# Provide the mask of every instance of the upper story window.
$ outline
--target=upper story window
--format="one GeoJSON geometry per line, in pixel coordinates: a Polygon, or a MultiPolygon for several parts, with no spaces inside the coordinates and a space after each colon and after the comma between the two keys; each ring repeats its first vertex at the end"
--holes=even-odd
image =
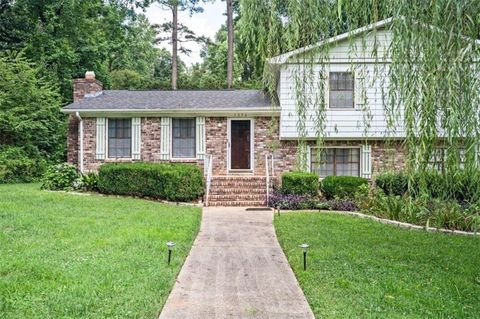
{"type": "Polygon", "coordinates": [[[329,72],[329,108],[354,108],[354,78],[353,73],[349,72],[329,72]]]}
{"type": "Polygon", "coordinates": [[[173,118],[172,121],[172,158],[195,158],[196,154],[196,139],[195,118],[173,118]]]}
{"type": "Polygon", "coordinates": [[[326,148],[322,149],[318,148],[311,148],[311,171],[317,173],[320,177],[333,176],[359,176],[360,172],[360,148],[326,148]],[[318,152],[322,152],[319,155],[318,152]]]}
{"type": "Polygon", "coordinates": [[[131,134],[132,130],[131,119],[108,119],[108,158],[131,158],[131,134]]]}

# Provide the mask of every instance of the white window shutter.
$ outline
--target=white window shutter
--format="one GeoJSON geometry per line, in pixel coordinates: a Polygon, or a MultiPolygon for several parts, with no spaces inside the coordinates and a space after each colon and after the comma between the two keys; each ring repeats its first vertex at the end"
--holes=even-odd
{"type": "Polygon", "coordinates": [[[356,107],[361,109],[362,108],[366,101],[366,89],[365,72],[364,70],[360,68],[355,71],[354,80],[354,93],[355,105],[356,107]]]}
{"type": "Polygon", "coordinates": [[[160,144],[160,160],[169,160],[170,158],[171,133],[171,118],[167,117],[163,117],[161,118],[160,129],[160,136],[161,139],[160,144]]]}
{"type": "Polygon", "coordinates": [[[205,117],[196,117],[196,158],[199,159],[205,159],[206,152],[206,148],[205,143],[206,145],[205,130],[205,117]]]}
{"type": "Polygon", "coordinates": [[[360,170],[361,168],[361,177],[365,178],[370,179],[372,174],[372,170],[371,149],[371,145],[362,145],[361,150],[361,165],[360,170]]]}
{"type": "Polygon", "coordinates": [[[311,161],[312,163],[311,158],[311,154],[312,150],[311,146],[307,146],[307,168],[308,172],[312,172],[311,161]]]}
{"type": "Polygon", "coordinates": [[[132,158],[135,160],[140,160],[141,158],[141,118],[135,117],[136,118],[132,118],[132,158]]]}
{"type": "Polygon", "coordinates": [[[106,149],[106,118],[102,117],[98,117],[97,119],[96,117],[96,151],[95,158],[99,160],[103,160],[105,159],[106,149]]]}

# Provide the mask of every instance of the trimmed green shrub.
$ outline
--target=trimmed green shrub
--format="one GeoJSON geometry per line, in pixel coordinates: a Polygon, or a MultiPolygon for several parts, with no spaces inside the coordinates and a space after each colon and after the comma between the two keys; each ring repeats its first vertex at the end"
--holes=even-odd
{"type": "Polygon", "coordinates": [[[314,173],[298,172],[287,172],[282,174],[282,192],[285,194],[289,194],[311,196],[317,196],[319,188],[319,179],[318,175],[314,173]]]}
{"type": "Polygon", "coordinates": [[[51,190],[72,190],[78,187],[81,182],[80,178],[82,177],[75,166],[67,163],[60,164],[54,165],[48,168],[42,180],[42,184],[41,188],[51,190]]]}
{"type": "Polygon", "coordinates": [[[343,199],[347,198],[349,199],[353,199],[360,186],[368,184],[368,180],[364,178],[360,177],[350,176],[328,176],[322,180],[321,186],[321,190],[324,196],[328,199],[338,198],[343,199]]]}
{"type": "MultiPolygon", "coordinates": [[[[456,200],[460,202],[474,203],[480,199],[480,170],[468,171],[460,170],[451,172],[444,174],[435,170],[430,170],[422,173],[416,173],[411,176],[411,182],[410,195],[415,197],[422,196],[447,200],[456,200]]],[[[402,196],[406,194],[408,190],[408,178],[405,172],[388,172],[378,175],[375,180],[376,186],[383,190],[386,195],[402,196]]]]}
{"type": "Polygon", "coordinates": [[[408,190],[408,180],[407,175],[402,172],[386,172],[376,176],[375,181],[376,186],[380,188],[388,195],[403,196],[408,190]]]}
{"type": "Polygon", "coordinates": [[[204,180],[202,172],[198,166],[180,163],[145,163],[121,163],[105,164],[100,167],[99,172],[98,187],[100,192],[108,194],[126,195],[159,199],[174,201],[190,201],[195,200],[202,196],[204,191],[204,180]]]}
{"type": "Polygon", "coordinates": [[[38,155],[34,154],[28,154],[23,148],[14,146],[5,146],[0,149],[0,184],[5,183],[21,183],[37,181],[40,179],[45,171],[47,165],[45,160],[38,155]]]}

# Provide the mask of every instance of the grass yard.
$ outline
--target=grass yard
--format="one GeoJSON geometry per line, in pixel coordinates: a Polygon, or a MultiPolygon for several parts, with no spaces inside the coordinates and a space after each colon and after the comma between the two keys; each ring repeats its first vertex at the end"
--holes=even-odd
{"type": "Polygon", "coordinates": [[[480,238],[466,237],[407,230],[353,217],[331,214],[309,213],[285,213],[275,219],[276,232],[280,242],[307,298],[317,318],[480,318],[480,238]],[[298,245],[304,242],[309,243],[311,247],[308,253],[308,270],[303,272],[302,255],[298,245]]]}
{"type": "Polygon", "coordinates": [[[150,201],[127,198],[106,197],[94,195],[85,196],[68,193],[40,191],[38,184],[20,184],[16,185],[0,185],[0,318],[156,318],[160,311],[172,287],[177,274],[192,244],[200,225],[201,210],[195,207],[171,206],[150,201]],[[169,239],[176,242],[171,266],[167,267],[166,243],[169,239]]]}

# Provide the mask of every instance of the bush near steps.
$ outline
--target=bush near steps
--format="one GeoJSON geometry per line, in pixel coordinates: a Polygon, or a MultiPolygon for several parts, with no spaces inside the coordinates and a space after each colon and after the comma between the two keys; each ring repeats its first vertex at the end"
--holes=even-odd
{"type": "Polygon", "coordinates": [[[173,201],[187,202],[195,200],[201,197],[204,192],[204,180],[202,172],[198,166],[194,165],[179,163],[140,163],[114,163],[102,165],[99,170],[98,188],[100,192],[107,194],[125,195],[173,201]]]}

